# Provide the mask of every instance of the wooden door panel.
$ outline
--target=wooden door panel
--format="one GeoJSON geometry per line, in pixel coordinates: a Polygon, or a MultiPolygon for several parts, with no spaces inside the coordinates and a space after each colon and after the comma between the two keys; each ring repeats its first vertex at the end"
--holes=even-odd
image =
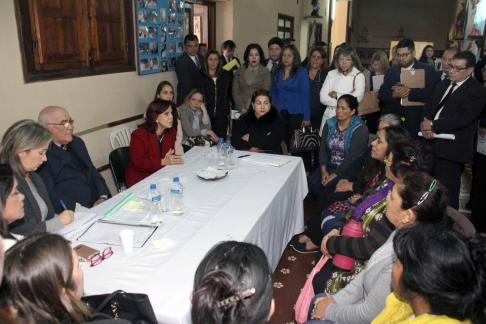
{"type": "Polygon", "coordinates": [[[47,69],[56,69],[56,64],[66,65],[72,63],[73,67],[79,67],[86,64],[86,42],[84,34],[85,24],[84,5],[82,0],[31,0],[32,12],[31,20],[33,21],[33,38],[36,39],[35,45],[37,46],[36,56],[37,66],[40,70],[47,69]]]}
{"type": "Polygon", "coordinates": [[[123,0],[91,0],[90,13],[90,27],[92,32],[91,43],[91,48],[94,60],[93,65],[96,66],[126,64],[127,60],[127,53],[125,23],[125,9],[123,0]]]}

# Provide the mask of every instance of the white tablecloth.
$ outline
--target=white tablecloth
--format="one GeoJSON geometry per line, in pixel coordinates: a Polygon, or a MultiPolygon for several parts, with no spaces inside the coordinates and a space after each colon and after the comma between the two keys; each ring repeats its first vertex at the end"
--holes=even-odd
{"type": "MultiPolygon", "coordinates": [[[[275,269],[289,239],[303,230],[303,200],[307,193],[307,185],[304,167],[301,159],[297,157],[281,157],[292,162],[282,167],[260,166],[237,159],[235,170],[231,170],[226,178],[215,181],[205,181],[196,177],[195,172],[205,167],[205,156],[216,149],[195,147],[184,155],[184,164],[179,166],[168,166],[136,185],[91,210],[97,213],[104,213],[125,197],[128,193],[147,190],[150,184],[166,177],[188,178],[185,187],[185,199],[186,213],[180,217],[164,213],[164,222],[142,248],[137,249],[131,254],[124,254],[121,247],[113,246],[114,255],[95,267],[83,266],[86,295],[110,293],[118,289],[148,294],[159,323],[190,323],[190,306],[189,295],[192,290],[195,270],[202,259],[212,246],[223,240],[233,240],[249,242],[257,245],[263,249],[267,256],[271,267],[275,269]],[[177,243],[171,248],[163,251],[154,248],[150,241],[167,237],[177,243]]],[[[100,250],[107,247],[101,244],[84,243],[100,250]]],[[[236,157],[248,153],[236,151],[236,157]]],[[[73,247],[81,243],[73,239],[73,247]]]]}

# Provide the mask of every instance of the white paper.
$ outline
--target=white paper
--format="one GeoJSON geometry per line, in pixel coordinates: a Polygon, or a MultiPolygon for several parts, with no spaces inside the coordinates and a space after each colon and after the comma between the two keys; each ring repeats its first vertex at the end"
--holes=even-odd
{"type": "MultiPolygon", "coordinates": [[[[439,139],[455,140],[455,135],[453,134],[438,134],[434,133],[434,138],[439,139]]],[[[421,132],[420,132],[417,134],[421,137],[423,137],[423,133],[421,132]]]]}
{"type": "Polygon", "coordinates": [[[250,156],[242,158],[241,160],[245,162],[248,162],[258,164],[271,166],[278,167],[282,166],[290,162],[291,160],[284,156],[270,155],[266,154],[262,154],[258,153],[260,154],[254,154],[250,156]]]}
{"type": "Polygon", "coordinates": [[[103,244],[116,245],[121,246],[122,244],[119,236],[119,232],[125,229],[129,229],[134,231],[134,247],[138,248],[142,247],[155,231],[157,227],[125,225],[97,222],[96,222],[84,233],[76,240],[81,242],[85,242],[103,244]]]}
{"type": "Polygon", "coordinates": [[[95,213],[87,212],[83,212],[79,213],[77,211],[74,215],[74,221],[60,230],[55,233],[65,237],[74,232],[86,228],[103,216],[95,213]]]}
{"type": "Polygon", "coordinates": [[[381,87],[384,82],[384,75],[376,75],[372,77],[373,86],[373,90],[376,91],[378,91],[381,87]]]}

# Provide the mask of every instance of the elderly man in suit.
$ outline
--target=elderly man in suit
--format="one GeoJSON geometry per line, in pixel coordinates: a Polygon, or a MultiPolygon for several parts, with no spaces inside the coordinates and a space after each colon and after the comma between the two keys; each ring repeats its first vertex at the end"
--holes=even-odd
{"type": "Polygon", "coordinates": [[[199,41],[196,35],[190,34],[185,36],[184,43],[185,50],[182,55],[178,58],[175,71],[178,79],[177,92],[177,106],[182,105],[186,96],[191,89],[191,84],[194,78],[198,73],[198,72],[204,65],[204,59],[202,55],[198,53],[199,41]]]}
{"type": "Polygon", "coordinates": [[[61,199],[69,210],[74,210],[77,203],[85,207],[90,208],[99,204],[106,200],[110,197],[110,193],[105,181],[93,164],[83,140],[73,135],[74,123],[69,114],[64,108],[54,106],[50,106],[43,109],[39,114],[38,121],[48,129],[53,136],[53,141],[46,153],[47,161],[37,171],[45,183],[51,202],[57,214],[61,212],[65,209],[60,202],[61,199]]]}
{"type": "Polygon", "coordinates": [[[470,75],[474,72],[475,60],[475,55],[468,51],[455,54],[449,67],[449,80],[444,80],[439,83],[435,92],[425,106],[420,127],[424,137],[432,142],[436,157],[436,166],[437,178],[448,188],[449,200],[449,206],[458,209],[461,179],[465,164],[472,161],[475,149],[474,144],[478,120],[486,105],[486,88],[470,75]],[[455,140],[440,139],[436,138],[435,134],[455,134],[455,140]]]}
{"type": "Polygon", "coordinates": [[[405,117],[405,126],[413,138],[418,139],[418,133],[420,129],[421,116],[423,111],[423,106],[405,106],[403,100],[407,97],[410,101],[417,102],[425,102],[432,96],[438,81],[435,74],[435,70],[432,66],[422,63],[415,59],[415,45],[412,39],[403,39],[397,45],[397,55],[398,65],[392,67],[385,72],[384,82],[379,91],[379,101],[385,104],[385,114],[392,113],[405,117]],[[397,86],[397,83],[401,83],[401,75],[403,70],[413,70],[423,69],[425,73],[425,88],[410,88],[406,86],[397,86]]]}

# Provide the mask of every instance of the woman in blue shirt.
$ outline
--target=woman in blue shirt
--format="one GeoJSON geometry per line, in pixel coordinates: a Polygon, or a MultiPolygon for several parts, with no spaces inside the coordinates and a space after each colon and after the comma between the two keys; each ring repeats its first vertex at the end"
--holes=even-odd
{"type": "Polygon", "coordinates": [[[294,45],[288,45],[284,47],[280,58],[278,69],[273,77],[271,92],[271,96],[281,115],[287,124],[286,137],[285,135],[284,140],[288,146],[294,131],[304,126],[310,126],[310,101],[309,97],[310,89],[307,70],[301,66],[300,54],[294,45]]]}

